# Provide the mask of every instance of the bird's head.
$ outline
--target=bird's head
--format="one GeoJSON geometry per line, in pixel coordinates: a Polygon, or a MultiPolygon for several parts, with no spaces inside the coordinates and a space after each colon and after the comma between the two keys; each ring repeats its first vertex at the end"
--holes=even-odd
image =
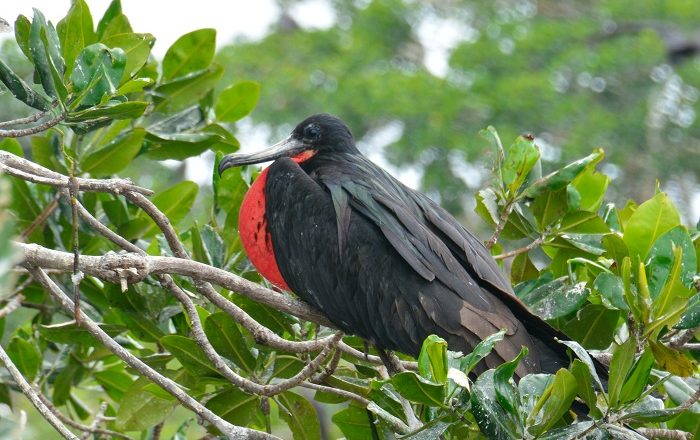
{"type": "Polygon", "coordinates": [[[298,162],[302,162],[318,154],[335,153],[361,154],[355,145],[355,141],[349,128],[340,118],[327,114],[317,114],[309,117],[297,125],[287,138],[260,152],[248,154],[233,154],[225,156],[221,161],[219,167],[219,175],[228,168],[242,165],[259,163],[273,160],[283,157],[289,157],[298,162]]]}

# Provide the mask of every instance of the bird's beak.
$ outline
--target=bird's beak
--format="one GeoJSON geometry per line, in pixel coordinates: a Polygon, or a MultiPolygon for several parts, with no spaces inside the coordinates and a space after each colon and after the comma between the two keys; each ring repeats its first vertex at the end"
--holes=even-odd
{"type": "Polygon", "coordinates": [[[281,157],[292,157],[309,148],[305,145],[300,140],[294,139],[291,136],[283,140],[262,151],[249,154],[233,154],[224,156],[220,162],[218,170],[220,176],[226,169],[237,166],[271,161],[281,157]]]}

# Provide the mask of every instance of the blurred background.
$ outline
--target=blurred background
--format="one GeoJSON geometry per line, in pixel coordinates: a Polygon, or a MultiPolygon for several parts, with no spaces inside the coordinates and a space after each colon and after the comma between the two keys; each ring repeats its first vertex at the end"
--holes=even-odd
{"type": "MultiPolygon", "coordinates": [[[[572,0],[423,1],[393,0],[377,1],[291,0],[178,2],[125,0],[121,2],[136,32],[151,32],[158,38],[153,52],[160,57],[181,34],[203,27],[217,28],[218,60],[228,77],[220,83],[249,79],[262,84],[261,100],[252,115],[232,127],[244,150],[256,150],[287,135],[291,128],[310,113],[331,112],[348,122],[363,151],[410,186],[422,189],[468,223],[475,223],[473,193],[488,180],[492,153],[477,132],[490,124],[497,128],[506,146],[520,133],[532,133],[542,150],[544,173],[602,146],[608,154],[601,169],[613,178],[610,195],[616,203],[632,198],[642,201],[654,193],[657,179],[682,210],[686,223],[696,223],[700,214],[700,126],[698,119],[700,88],[700,4],[695,0],[614,0],[581,2],[572,0]]],[[[149,163],[149,179],[140,183],[157,188],[186,177],[201,183],[210,182],[213,157],[207,153],[183,163],[164,162],[159,175],[149,163]]],[[[69,8],[69,0],[16,0],[0,6],[0,16],[12,24],[19,13],[31,16],[31,7],[38,7],[55,24],[69,8]]],[[[4,34],[0,55],[21,74],[31,72],[9,32],[4,34]]],[[[0,119],[18,117],[7,92],[0,97],[0,119]]],[[[109,0],[89,0],[93,16],[100,17],[109,0]]]]}

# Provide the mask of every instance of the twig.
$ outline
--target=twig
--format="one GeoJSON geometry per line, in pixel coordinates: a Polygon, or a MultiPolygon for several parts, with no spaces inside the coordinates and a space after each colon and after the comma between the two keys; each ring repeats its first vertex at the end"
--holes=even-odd
{"type": "MultiPolygon", "coordinates": [[[[5,151],[0,151],[0,168],[9,174],[36,183],[45,184],[56,187],[63,188],[69,188],[69,177],[63,175],[30,161],[5,151]]],[[[114,194],[121,194],[128,191],[146,195],[152,195],[153,191],[135,185],[128,180],[115,178],[111,179],[99,179],[77,178],[78,186],[80,191],[99,192],[106,192],[114,194]]]]}
{"type": "Polygon", "coordinates": [[[672,337],[669,341],[667,345],[671,348],[677,349],[681,349],[685,347],[683,346],[691,345],[687,343],[692,340],[699,328],[694,328],[692,329],[687,329],[682,331],[678,334],[672,337]]]}
{"type": "Polygon", "coordinates": [[[489,240],[485,243],[485,247],[490,250],[496,243],[507,222],[508,219],[515,205],[515,200],[512,200],[505,206],[499,218],[499,221],[495,229],[493,234],[489,240]]]}
{"type": "Polygon", "coordinates": [[[298,385],[305,388],[306,388],[329,393],[353,400],[359,403],[365,407],[371,402],[369,400],[357,394],[341,389],[339,389],[311,382],[303,382],[298,385]]]}
{"type": "MultiPolygon", "coordinates": [[[[251,439],[276,439],[278,438],[262,432],[230,424],[209,410],[182,390],[177,383],[159,373],[137,358],[108,335],[88,316],[81,312],[82,326],[108,349],[130,366],[159,386],[174,397],[184,406],[193,412],[200,418],[210,423],[224,434],[232,438],[251,439]]],[[[70,298],[45,274],[41,268],[29,266],[25,266],[39,283],[61,304],[64,309],[72,313],[74,305],[70,298]]]]}
{"type": "Polygon", "coordinates": [[[0,318],[4,317],[15,311],[16,309],[20,307],[25,298],[22,294],[17,294],[9,299],[5,305],[0,311],[0,318]]]}
{"type": "Polygon", "coordinates": [[[49,113],[49,110],[45,110],[33,114],[29,116],[12,120],[4,121],[0,121],[0,128],[3,127],[22,125],[29,124],[37,121],[42,118],[49,113]]]}
{"type": "Polygon", "coordinates": [[[71,210],[71,231],[73,246],[73,276],[71,277],[73,286],[73,301],[75,306],[74,317],[76,325],[80,326],[80,285],[82,278],[82,274],[79,270],[79,258],[80,254],[78,229],[79,223],[79,217],[77,208],[78,190],[78,184],[77,180],[74,176],[75,171],[74,166],[74,161],[70,160],[71,165],[70,169],[69,186],[69,190],[71,210]]]}
{"type": "Polygon", "coordinates": [[[60,433],[63,438],[71,440],[79,440],[56,416],[41,400],[37,391],[32,388],[13,363],[3,348],[0,345],[0,360],[5,366],[9,373],[18,385],[23,394],[26,396],[43,417],[46,420],[60,433]]]}
{"type": "Polygon", "coordinates": [[[23,241],[36,230],[36,228],[43,224],[48,218],[55,210],[58,206],[58,199],[54,198],[39,214],[23,232],[22,232],[18,238],[23,241]]]}
{"type": "Polygon", "coordinates": [[[544,236],[541,236],[536,239],[527,245],[523,247],[510,251],[500,254],[493,256],[494,259],[498,260],[507,258],[515,256],[529,251],[537,247],[546,241],[544,236]]]}
{"type": "Polygon", "coordinates": [[[649,439],[660,439],[683,440],[689,440],[693,438],[692,434],[684,431],[671,429],[650,428],[645,428],[641,427],[635,429],[640,434],[649,439]]]}
{"type": "Polygon", "coordinates": [[[318,374],[311,378],[311,382],[318,383],[322,383],[329,377],[333,374],[337,367],[339,363],[342,353],[342,351],[336,347],[334,354],[331,360],[327,366],[318,374]]]}
{"type": "Polygon", "coordinates": [[[689,399],[680,405],[675,408],[676,410],[680,412],[684,411],[688,409],[693,405],[700,400],[700,387],[689,399]]]}
{"type": "Polygon", "coordinates": [[[53,118],[46,121],[36,126],[24,129],[0,129],[0,137],[9,137],[14,138],[26,136],[35,134],[46,130],[56,125],[65,119],[67,113],[63,112],[53,118]]]}
{"type": "Polygon", "coordinates": [[[83,432],[91,432],[91,433],[109,436],[112,438],[121,438],[125,440],[132,440],[132,438],[122,433],[97,427],[91,428],[90,426],[84,425],[74,421],[62,413],[42,394],[37,394],[45,406],[51,410],[53,414],[66,425],[83,432]]]}
{"type": "Polygon", "coordinates": [[[96,414],[91,424],[88,428],[83,434],[80,438],[80,440],[87,440],[91,434],[95,434],[100,424],[104,419],[104,415],[107,408],[107,402],[102,402],[99,409],[96,414]]]}

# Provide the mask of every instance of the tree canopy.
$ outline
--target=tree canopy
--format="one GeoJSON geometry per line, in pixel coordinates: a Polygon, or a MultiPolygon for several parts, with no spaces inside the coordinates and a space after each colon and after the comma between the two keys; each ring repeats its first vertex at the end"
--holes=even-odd
{"type": "Polygon", "coordinates": [[[407,2],[337,3],[338,24],[323,31],[299,29],[287,16],[264,41],[238,44],[215,54],[215,30],[203,28],[181,36],[160,61],[151,55],[154,35],[134,32],[118,0],[97,20],[84,0],[74,0],[66,16],[54,25],[39,12],[14,20],[15,44],[0,61],[0,77],[7,102],[0,125],[0,373],[0,436],[16,431],[34,438],[58,433],[65,438],[268,438],[427,439],[688,438],[699,435],[700,231],[681,219],[689,207],[674,202],[663,182],[693,182],[697,155],[671,146],[694,145],[697,123],[679,116],[686,104],[693,108],[693,64],[661,27],[642,18],[668,19],[686,33],[697,13],[686,3],[599,2],[594,9],[571,2],[436,3],[426,9],[407,2]],[[471,353],[452,353],[440,337],[428,336],[417,359],[396,352],[387,369],[375,349],[354,335],[342,335],[326,317],[290,293],[275,291],[250,267],[237,232],[238,207],[257,171],[253,166],[215,174],[222,155],[239,149],[234,123],[249,115],[287,131],[300,114],[319,110],[341,114],[363,140],[392,122],[401,127],[402,136],[386,153],[396,164],[420,164],[426,188],[455,210],[471,199],[486,231],[484,243],[509,276],[517,296],[535,313],[566,335],[572,363],[553,374],[533,374],[514,382],[513,374],[526,352],[477,376],[473,369],[505,335],[502,331],[485,338],[471,353]],[[425,70],[415,28],[426,15],[462,22],[475,32],[452,52],[446,77],[425,70]],[[186,181],[168,166],[209,151],[215,156],[210,185],[186,181]],[[622,150],[634,155],[633,137],[660,156],[667,166],[636,171],[622,150]],[[689,98],[666,107],[655,100],[675,81],[689,98]],[[481,181],[469,188],[460,182],[460,168],[469,165],[483,170],[481,181]],[[661,126],[648,125],[650,114],[664,110],[661,126]],[[616,204],[622,194],[643,192],[649,195],[616,204]],[[530,57],[520,48],[550,49],[530,57]],[[636,88],[633,96],[616,92],[627,86],[636,88]],[[632,16],[627,29],[617,17],[632,16]],[[525,128],[539,136],[519,135],[525,128]],[[29,409],[29,424],[20,412],[29,409]]]}

